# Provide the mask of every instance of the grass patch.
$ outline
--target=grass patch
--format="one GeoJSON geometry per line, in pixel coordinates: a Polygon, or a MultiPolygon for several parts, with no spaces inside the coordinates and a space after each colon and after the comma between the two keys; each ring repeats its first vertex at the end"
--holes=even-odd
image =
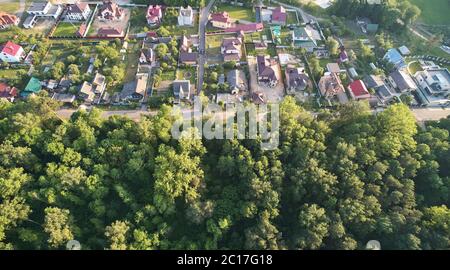
{"type": "Polygon", "coordinates": [[[421,71],[423,70],[419,62],[415,61],[415,62],[410,63],[408,67],[409,70],[412,75],[414,75],[416,72],[421,71]]]}
{"type": "Polygon", "coordinates": [[[81,24],[76,24],[65,22],[60,22],[57,27],[54,33],[53,34],[54,37],[60,37],[71,36],[75,36],[75,35],[79,28],[81,24]]]}
{"type": "Polygon", "coordinates": [[[227,5],[221,5],[217,7],[217,11],[224,11],[228,12],[231,18],[237,20],[242,20],[251,22],[255,22],[256,20],[256,16],[252,8],[246,7],[242,7],[227,5]]]}
{"type": "Polygon", "coordinates": [[[295,24],[299,24],[299,21],[298,21],[296,12],[287,12],[287,23],[288,25],[295,24]]]}
{"type": "MultiPolygon", "coordinates": [[[[0,69],[0,80],[3,79],[10,80],[14,80],[19,79],[18,75],[19,73],[17,69],[0,69]]],[[[27,71],[26,69],[25,71],[27,71]]]]}
{"type": "Polygon", "coordinates": [[[196,78],[197,76],[195,67],[191,67],[187,68],[181,68],[176,71],[176,79],[179,80],[190,80],[191,83],[194,84],[196,83],[196,78]]]}
{"type": "Polygon", "coordinates": [[[427,24],[444,25],[450,25],[449,15],[450,13],[450,6],[448,0],[410,0],[411,3],[419,7],[421,11],[420,20],[427,24]]]}
{"type": "Polygon", "coordinates": [[[163,81],[172,81],[176,80],[176,72],[174,71],[170,71],[171,70],[167,71],[163,71],[161,75],[162,82],[163,81]]]}
{"type": "Polygon", "coordinates": [[[224,37],[228,37],[224,35],[210,35],[206,37],[206,43],[207,47],[206,49],[208,54],[213,55],[217,55],[221,53],[221,50],[220,50],[222,42],[224,37]]]}
{"type": "Polygon", "coordinates": [[[9,3],[1,3],[1,11],[11,14],[12,14],[16,13],[19,9],[19,1],[15,1],[17,2],[9,3]]]}

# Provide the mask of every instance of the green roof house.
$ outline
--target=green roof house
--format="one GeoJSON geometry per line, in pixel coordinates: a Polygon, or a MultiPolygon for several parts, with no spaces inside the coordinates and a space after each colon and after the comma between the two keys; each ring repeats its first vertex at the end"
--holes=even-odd
{"type": "Polygon", "coordinates": [[[378,31],[379,25],[377,24],[367,24],[367,26],[366,27],[368,32],[370,32],[374,33],[378,31]]]}
{"type": "Polygon", "coordinates": [[[293,46],[297,48],[305,48],[307,52],[313,52],[314,48],[318,46],[307,29],[303,27],[298,27],[297,29],[296,27],[292,33],[293,46]]]}
{"type": "Polygon", "coordinates": [[[21,92],[21,96],[23,97],[27,97],[32,94],[38,93],[42,88],[41,83],[37,78],[33,77],[29,80],[29,81],[24,90],[21,92]]]}

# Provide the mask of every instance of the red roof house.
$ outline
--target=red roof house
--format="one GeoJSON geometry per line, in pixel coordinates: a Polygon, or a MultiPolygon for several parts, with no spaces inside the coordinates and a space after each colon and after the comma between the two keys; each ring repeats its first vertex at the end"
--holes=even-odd
{"type": "Polygon", "coordinates": [[[362,80],[354,80],[348,87],[348,88],[353,99],[358,100],[365,99],[369,99],[371,96],[365,85],[362,80]]]}
{"type": "Polygon", "coordinates": [[[273,10],[272,15],[272,23],[275,24],[285,25],[286,23],[287,18],[287,14],[285,8],[280,6],[273,10]]]}
{"type": "Polygon", "coordinates": [[[228,12],[220,12],[218,13],[214,13],[210,15],[209,19],[213,27],[222,28],[220,29],[225,29],[229,28],[233,26],[233,21],[230,17],[228,12]]]}
{"type": "Polygon", "coordinates": [[[12,87],[4,83],[0,83],[0,99],[5,99],[11,102],[13,102],[15,97],[17,97],[18,93],[17,89],[14,87],[12,87]]]}
{"type": "Polygon", "coordinates": [[[149,25],[154,26],[160,24],[162,19],[162,7],[158,5],[152,6],[154,5],[150,5],[147,10],[146,18],[149,25]]]}
{"type": "Polygon", "coordinates": [[[263,23],[252,23],[248,24],[238,24],[233,27],[226,29],[225,28],[225,32],[229,32],[231,33],[238,32],[249,33],[262,31],[264,28],[264,27],[263,23]]]}
{"type": "Polygon", "coordinates": [[[98,30],[98,36],[101,37],[123,37],[124,35],[124,34],[123,30],[119,28],[109,27],[103,27],[98,30]]]}
{"type": "Polygon", "coordinates": [[[20,20],[17,16],[8,14],[3,12],[0,12],[0,29],[5,29],[9,27],[14,25],[18,25],[20,20]]]}
{"type": "Polygon", "coordinates": [[[0,61],[13,62],[20,62],[22,59],[24,55],[24,51],[22,47],[21,46],[10,41],[9,41],[4,44],[5,45],[0,45],[0,61]]]}

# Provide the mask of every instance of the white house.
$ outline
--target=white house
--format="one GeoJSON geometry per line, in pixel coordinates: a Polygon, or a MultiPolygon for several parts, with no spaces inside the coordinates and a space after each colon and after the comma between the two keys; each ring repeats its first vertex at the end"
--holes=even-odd
{"type": "Polygon", "coordinates": [[[14,43],[10,41],[9,41],[2,45],[0,47],[0,60],[3,61],[10,63],[20,62],[22,60],[25,55],[23,48],[21,46],[14,43]]]}
{"type": "Polygon", "coordinates": [[[178,25],[181,26],[192,26],[194,22],[194,13],[192,7],[188,6],[187,8],[181,7],[180,10],[178,17],[178,25]]]}
{"type": "Polygon", "coordinates": [[[71,20],[79,20],[77,21],[87,20],[91,12],[89,5],[86,3],[77,3],[75,4],[71,4],[67,9],[66,17],[71,20]]]}

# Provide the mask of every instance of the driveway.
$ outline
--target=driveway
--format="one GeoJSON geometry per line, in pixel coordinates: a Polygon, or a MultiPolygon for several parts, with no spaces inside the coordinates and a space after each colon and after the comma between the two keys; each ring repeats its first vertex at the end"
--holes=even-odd
{"type": "Polygon", "coordinates": [[[198,81],[197,90],[197,94],[201,92],[202,90],[204,79],[205,68],[204,68],[206,61],[206,28],[208,21],[210,11],[215,2],[215,0],[210,0],[210,1],[206,7],[202,9],[200,13],[199,26],[199,50],[201,53],[199,54],[198,65],[198,78],[197,83],[198,81]]]}

